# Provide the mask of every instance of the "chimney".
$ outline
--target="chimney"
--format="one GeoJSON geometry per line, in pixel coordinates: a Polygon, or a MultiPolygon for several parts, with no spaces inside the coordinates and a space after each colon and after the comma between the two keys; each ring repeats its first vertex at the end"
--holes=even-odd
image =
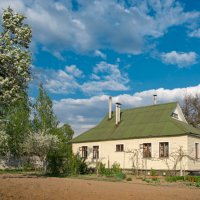
{"type": "Polygon", "coordinates": [[[117,102],[116,105],[116,124],[117,126],[120,122],[121,120],[120,116],[121,118],[121,106],[120,108],[121,104],[117,102]]]}
{"type": "Polygon", "coordinates": [[[112,97],[110,95],[109,100],[109,119],[113,118],[112,117],[112,97]]]}
{"type": "Polygon", "coordinates": [[[154,105],[158,104],[157,103],[157,95],[155,93],[153,96],[154,105]]]}

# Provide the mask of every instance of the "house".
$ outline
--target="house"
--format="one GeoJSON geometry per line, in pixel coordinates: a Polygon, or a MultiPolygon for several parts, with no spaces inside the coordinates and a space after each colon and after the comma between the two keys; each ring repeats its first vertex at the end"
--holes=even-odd
{"type": "Polygon", "coordinates": [[[153,169],[163,171],[169,170],[200,171],[200,130],[193,127],[188,124],[184,116],[180,106],[177,102],[158,104],[143,107],[121,110],[121,104],[117,102],[115,112],[112,111],[112,99],[110,96],[109,101],[109,112],[101,122],[95,127],[78,136],[72,140],[73,152],[78,153],[89,163],[94,166],[95,162],[99,161],[105,164],[106,167],[111,167],[113,163],[118,162],[123,169],[130,169],[149,170],[153,169]]]}

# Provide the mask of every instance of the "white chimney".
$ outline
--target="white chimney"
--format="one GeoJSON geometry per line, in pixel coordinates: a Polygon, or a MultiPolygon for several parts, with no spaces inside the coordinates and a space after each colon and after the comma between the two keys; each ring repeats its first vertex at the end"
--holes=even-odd
{"type": "Polygon", "coordinates": [[[109,119],[113,118],[112,117],[112,97],[110,95],[109,100],[109,119]]]}
{"type": "Polygon", "coordinates": [[[117,102],[116,105],[116,125],[120,123],[121,119],[121,106],[120,108],[121,104],[117,102]]]}
{"type": "Polygon", "coordinates": [[[116,117],[116,126],[118,123],[118,104],[116,102],[116,109],[115,113],[116,117]]]}
{"type": "Polygon", "coordinates": [[[157,95],[155,93],[153,96],[154,105],[158,104],[157,103],[157,95]]]}

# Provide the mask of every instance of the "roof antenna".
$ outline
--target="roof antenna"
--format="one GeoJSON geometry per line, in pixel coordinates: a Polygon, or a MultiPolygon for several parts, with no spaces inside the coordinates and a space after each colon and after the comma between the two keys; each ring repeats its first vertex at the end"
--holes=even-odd
{"type": "Polygon", "coordinates": [[[153,96],[154,105],[158,104],[157,103],[157,95],[155,93],[153,96]]]}

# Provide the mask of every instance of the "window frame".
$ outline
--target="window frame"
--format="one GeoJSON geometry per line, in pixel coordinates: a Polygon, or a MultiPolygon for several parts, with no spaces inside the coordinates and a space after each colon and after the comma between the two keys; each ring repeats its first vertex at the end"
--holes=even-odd
{"type": "Polygon", "coordinates": [[[143,143],[143,149],[142,147],[143,151],[143,158],[152,158],[152,143],[143,143]],[[144,150],[145,150],[144,147],[146,144],[147,146],[147,155],[144,150]]]}
{"type": "Polygon", "coordinates": [[[93,159],[99,159],[99,147],[100,146],[97,145],[93,146],[93,159]]]}
{"type": "Polygon", "coordinates": [[[197,142],[195,142],[195,159],[199,159],[199,143],[197,142]]]}
{"type": "Polygon", "coordinates": [[[169,158],[169,146],[170,148],[169,142],[159,142],[159,158],[169,158]],[[161,156],[161,144],[164,144],[163,149],[163,156],[161,156]],[[165,149],[165,144],[167,144],[167,155],[164,154],[166,154],[165,149]]]}
{"type": "Polygon", "coordinates": [[[124,144],[116,144],[116,152],[124,152],[124,144]],[[118,149],[118,147],[119,147],[119,148],[118,149]]]}
{"type": "Polygon", "coordinates": [[[88,157],[88,146],[82,146],[81,149],[82,152],[81,155],[82,158],[87,159],[88,157]]]}

